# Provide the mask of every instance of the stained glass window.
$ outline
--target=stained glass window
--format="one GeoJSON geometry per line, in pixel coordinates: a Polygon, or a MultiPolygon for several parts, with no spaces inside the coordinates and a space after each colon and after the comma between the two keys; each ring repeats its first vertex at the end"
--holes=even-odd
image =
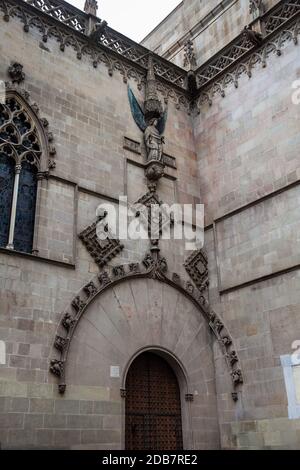
{"type": "Polygon", "coordinates": [[[36,203],[37,181],[37,169],[33,166],[26,162],[23,162],[20,176],[18,196],[14,237],[14,249],[18,251],[30,252],[32,251],[32,247],[34,231],[35,211],[36,203]]]}
{"type": "Polygon", "coordinates": [[[11,205],[12,201],[14,181],[15,173],[14,169],[15,165],[14,160],[5,153],[0,151],[0,247],[6,247],[8,240],[10,221],[11,205]]]}

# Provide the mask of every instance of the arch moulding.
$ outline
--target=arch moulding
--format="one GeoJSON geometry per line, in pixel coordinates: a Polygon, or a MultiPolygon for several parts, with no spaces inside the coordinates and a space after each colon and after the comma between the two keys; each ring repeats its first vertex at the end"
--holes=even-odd
{"type": "MultiPolygon", "coordinates": [[[[191,301],[205,320],[220,346],[231,376],[233,389],[232,396],[234,401],[238,401],[238,391],[243,382],[243,377],[238,356],[234,348],[231,336],[224,323],[217,314],[210,309],[209,303],[204,294],[191,281],[182,279],[178,274],[169,272],[166,259],[149,253],[145,257],[141,263],[134,263],[110,267],[100,272],[97,276],[81,289],[62,316],[54,342],[54,346],[60,354],[59,358],[50,360],[50,371],[58,377],[58,385],[59,393],[64,394],[67,386],[66,381],[66,371],[70,346],[76,329],[89,306],[96,298],[115,286],[129,280],[140,279],[155,279],[171,286],[191,301]]],[[[123,378],[123,389],[126,378],[126,373],[123,378]]],[[[127,364],[127,370],[131,364],[127,364]]],[[[135,359],[133,357],[130,363],[135,359]]]]}

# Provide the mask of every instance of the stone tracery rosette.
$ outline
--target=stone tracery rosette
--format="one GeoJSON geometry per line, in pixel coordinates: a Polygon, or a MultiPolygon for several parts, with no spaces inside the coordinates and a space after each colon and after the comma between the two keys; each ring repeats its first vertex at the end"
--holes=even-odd
{"type": "Polygon", "coordinates": [[[53,144],[53,134],[49,130],[49,123],[47,119],[40,116],[39,108],[36,102],[31,102],[29,92],[10,82],[5,82],[5,103],[0,105],[1,114],[0,125],[0,150],[3,149],[15,160],[16,165],[20,165],[24,161],[36,167],[41,175],[47,176],[51,170],[55,168],[56,164],[54,158],[56,154],[56,150],[53,144]]]}

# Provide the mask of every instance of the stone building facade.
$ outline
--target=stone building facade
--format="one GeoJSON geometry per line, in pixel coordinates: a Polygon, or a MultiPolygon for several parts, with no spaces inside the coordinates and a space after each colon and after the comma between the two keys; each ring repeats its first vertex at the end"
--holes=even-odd
{"type": "MultiPolygon", "coordinates": [[[[151,439],[162,432],[172,435],[176,416],[177,449],[283,449],[300,447],[300,359],[297,354],[300,342],[300,247],[299,242],[300,162],[299,105],[300,53],[300,1],[184,0],[139,46],[96,18],[95,3],[87,0],[84,13],[61,0],[48,1],[0,0],[0,80],[5,83],[0,112],[0,436],[1,448],[129,449],[136,436],[142,434],[144,449],[157,448],[151,439]],[[96,236],[96,222],[107,216],[97,214],[98,205],[108,203],[118,209],[120,196],[127,196],[130,203],[205,204],[205,249],[188,253],[182,240],[117,240],[100,243],[96,236]],[[164,385],[170,404],[157,422],[135,422],[132,415],[145,416],[134,409],[129,418],[131,383],[140,383],[142,396],[144,364],[165,371],[171,380],[164,385]],[[158,159],[154,162],[136,120],[141,119],[140,111],[161,117],[167,108],[163,150],[156,148],[158,159]]],[[[160,384],[153,380],[155,394],[160,384]]]]}

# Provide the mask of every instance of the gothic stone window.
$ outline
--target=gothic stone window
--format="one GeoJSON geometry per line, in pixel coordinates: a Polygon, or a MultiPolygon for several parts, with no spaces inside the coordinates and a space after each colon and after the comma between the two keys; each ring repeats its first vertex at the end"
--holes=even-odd
{"type": "Polygon", "coordinates": [[[42,150],[39,133],[34,119],[34,115],[22,100],[12,95],[6,98],[5,104],[0,104],[0,247],[4,247],[30,253],[32,252],[35,220],[37,185],[37,175],[40,165],[42,150]]]}

